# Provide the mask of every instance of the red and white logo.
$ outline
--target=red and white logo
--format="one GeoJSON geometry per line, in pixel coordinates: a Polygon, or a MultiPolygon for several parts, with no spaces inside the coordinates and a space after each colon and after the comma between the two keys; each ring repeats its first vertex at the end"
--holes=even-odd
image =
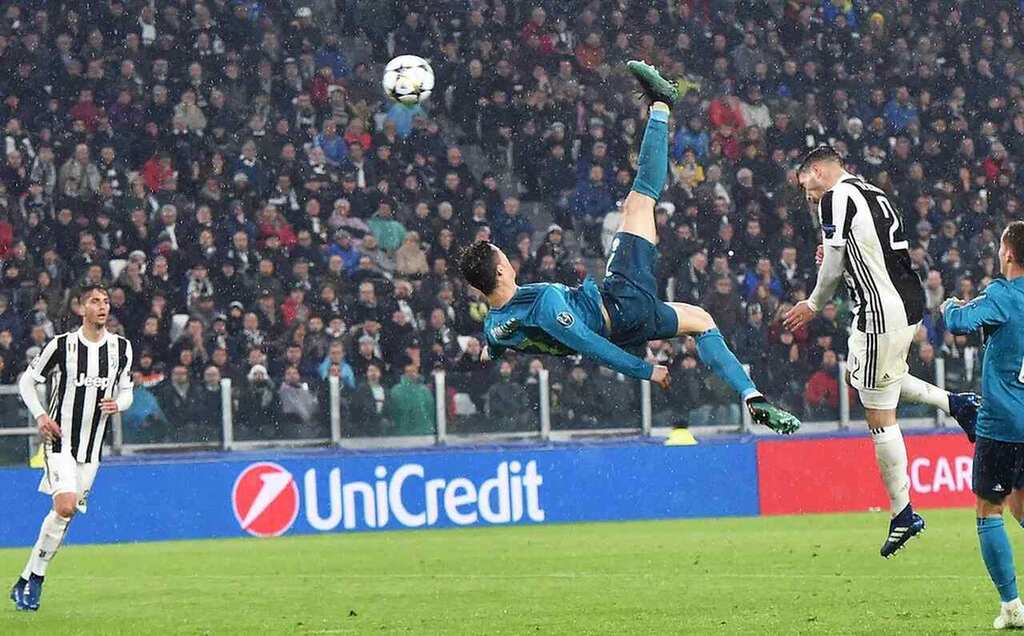
{"type": "Polygon", "coordinates": [[[278,464],[267,462],[259,462],[251,465],[241,472],[234,484],[232,495],[233,510],[240,527],[251,535],[262,537],[277,536],[286,532],[292,525],[297,517],[299,504],[299,492],[293,476],[284,468],[278,464]]]}

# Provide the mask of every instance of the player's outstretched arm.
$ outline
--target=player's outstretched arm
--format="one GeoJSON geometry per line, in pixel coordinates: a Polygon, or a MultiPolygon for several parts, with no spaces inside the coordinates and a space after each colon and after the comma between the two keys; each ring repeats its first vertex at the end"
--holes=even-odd
{"type": "Polygon", "coordinates": [[[941,308],[946,327],[955,334],[962,335],[968,334],[986,325],[991,326],[997,326],[1003,324],[1007,319],[1007,315],[1000,302],[1004,289],[1005,281],[997,279],[991,282],[985,292],[975,299],[969,302],[965,302],[955,298],[946,299],[941,308]]]}
{"type": "Polygon", "coordinates": [[[815,287],[807,299],[799,303],[788,312],[784,319],[784,326],[790,330],[795,330],[810,320],[834,295],[836,289],[842,277],[846,256],[846,248],[844,244],[827,244],[818,248],[821,258],[820,267],[815,287]]]}
{"type": "MultiPolygon", "coordinates": [[[[599,334],[586,327],[583,322],[561,298],[554,294],[547,294],[538,324],[547,333],[569,348],[614,370],[630,377],[643,380],[651,380],[655,370],[654,365],[628,353],[599,334]]],[[[666,388],[669,381],[667,370],[659,371],[656,381],[666,388]]]]}

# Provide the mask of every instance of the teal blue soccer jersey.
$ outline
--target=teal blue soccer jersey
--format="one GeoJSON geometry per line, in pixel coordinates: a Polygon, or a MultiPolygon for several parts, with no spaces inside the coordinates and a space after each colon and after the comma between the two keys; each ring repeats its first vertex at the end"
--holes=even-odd
{"type": "Polygon", "coordinates": [[[948,306],[943,314],[947,328],[955,334],[967,334],[981,328],[987,336],[982,373],[982,403],[977,422],[977,436],[1008,442],[1024,442],[1024,276],[1010,281],[999,279],[992,282],[978,298],[960,307],[948,306]]]}
{"type": "Polygon", "coordinates": [[[639,379],[649,379],[653,371],[653,365],[624,351],[609,341],[601,308],[602,298],[596,283],[588,277],[579,287],[571,288],[561,284],[537,283],[520,286],[511,300],[502,307],[491,309],[485,320],[484,332],[493,357],[498,357],[506,347],[526,352],[561,356],[582,354],[628,376],[639,379]]]}

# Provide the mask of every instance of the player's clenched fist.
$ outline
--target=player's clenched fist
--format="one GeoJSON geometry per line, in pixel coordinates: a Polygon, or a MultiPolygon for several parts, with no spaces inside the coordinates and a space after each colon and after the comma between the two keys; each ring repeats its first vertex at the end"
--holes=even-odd
{"type": "Polygon", "coordinates": [[[650,380],[664,389],[668,389],[671,382],[671,378],[667,367],[659,365],[655,366],[650,380]]]}
{"type": "Polygon", "coordinates": [[[52,441],[61,438],[61,432],[60,428],[57,424],[48,414],[44,413],[37,418],[37,422],[40,434],[41,434],[45,441],[52,441]]]}

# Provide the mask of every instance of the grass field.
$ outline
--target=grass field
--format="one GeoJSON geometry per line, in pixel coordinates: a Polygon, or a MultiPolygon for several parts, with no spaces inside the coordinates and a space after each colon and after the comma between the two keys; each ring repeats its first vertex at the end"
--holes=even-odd
{"type": "MultiPolygon", "coordinates": [[[[876,555],[887,524],[882,514],[863,514],[595,524],[291,537],[269,540],[228,540],[106,546],[69,546],[54,560],[39,613],[17,613],[9,602],[0,612],[0,634],[355,634],[378,633],[435,634],[502,634],[855,633],[957,634],[988,631],[999,605],[979,558],[972,511],[929,511],[929,530],[891,562],[876,555]]],[[[23,564],[25,550],[0,550],[0,568],[12,582],[23,564]]],[[[1024,557],[1024,532],[1008,526],[1019,558],[1024,557]]]]}

